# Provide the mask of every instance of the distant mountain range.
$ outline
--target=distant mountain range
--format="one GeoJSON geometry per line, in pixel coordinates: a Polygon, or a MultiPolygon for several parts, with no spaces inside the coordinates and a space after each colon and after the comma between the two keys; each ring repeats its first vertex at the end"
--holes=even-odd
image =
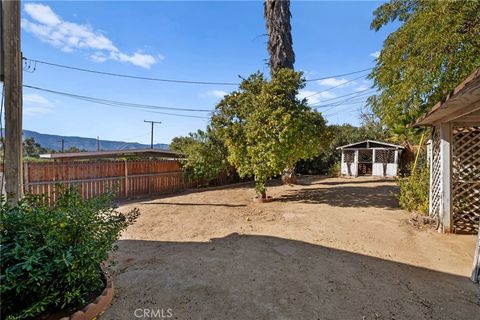
{"type": "MultiPolygon", "coordinates": [[[[95,138],[91,138],[45,134],[40,133],[28,130],[23,130],[23,134],[24,138],[32,138],[43,147],[59,151],[61,150],[62,138],[64,141],[64,148],[67,149],[73,147],[83,150],[92,151],[97,151],[97,141],[95,138]]],[[[100,150],[118,150],[135,149],[150,148],[150,144],[143,144],[135,142],[112,141],[106,140],[100,140],[100,150]]],[[[169,144],[154,144],[154,148],[159,149],[169,149],[169,144]]]]}

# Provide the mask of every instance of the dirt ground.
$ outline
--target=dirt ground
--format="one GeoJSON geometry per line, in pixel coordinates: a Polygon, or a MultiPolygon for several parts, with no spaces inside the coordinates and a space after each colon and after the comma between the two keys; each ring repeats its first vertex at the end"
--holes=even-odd
{"type": "Polygon", "coordinates": [[[254,193],[251,184],[192,192],[122,205],[122,209],[137,207],[142,211],[140,219],[123,234],[116,257],[119,263],[114,267],[116,292],[112,307],[100,318],[113,320],[159,318],[161,309],[165,318],[172,314],[172,319],[466,319],[480,319],[480,288],[469,281],[475,244],[475,236],[459,235],[442,235],[430,230],[417,230],[406,221],[411,215],[400,209],[394,195],[397,191],[394,182],[369,178],[352,179],[305,177],[298,186],[284,186],[274,183],[267,191],[277,200],[264,204],[251,203],[254,193]],[[145,315],[144,309],[156,311],[145,315]]]}

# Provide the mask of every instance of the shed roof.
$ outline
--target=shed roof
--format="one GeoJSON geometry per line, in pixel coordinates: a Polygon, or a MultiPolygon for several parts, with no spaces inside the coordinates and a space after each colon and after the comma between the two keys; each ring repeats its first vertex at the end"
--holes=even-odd
{"type": "Polygon", "coordinates": [[[130,149],[126,150],[117,150],[103,151],[87,152],[65,153],[41,154],[40,156],[41,158],[57,160],[78,160],[89,159],[112,158],[116,158],[129,156],[150,157],[159,157],[173,159],[184,158],[184,155],[180,153],[174,151],[158,149],[130,149]]]}
{"type": "Polygon", "coordinates": [[[480,110],[480,68],[476,70],[459,85],[455,88],[453,92],[448,95],[441,101],[436,104],[431,110],[421,117],[415,122],[415,126],[425,126],[452,121],[470,113],[480,110]]]}
{"type": "Polygon", "coordinates": [[[337,147],[337,149],[344,149],[373,148],[389,148],[400,149],[404,149],[404,147],[397,145],[378,141],[370,140],[366,140],[362,141],[346,145],[337,147]]]}

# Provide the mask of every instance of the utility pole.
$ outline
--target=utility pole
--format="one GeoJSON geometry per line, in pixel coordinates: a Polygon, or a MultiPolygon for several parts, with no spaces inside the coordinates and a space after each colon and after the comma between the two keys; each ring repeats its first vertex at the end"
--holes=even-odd
{"type": "Polygon", "coordinates": [[[100,143],[99,136],[97,136],[97,152],[100,151],[100,143]]]}
{"type": "Polygon", "coordinates": [[[161,122],[155,121],[144,120],[144,122],[149,123],[151,123],[151,149],[153,149],[153,138],[154,134],[153,136],[154,130],[154,124],[161,124],[161,122]]]}
{"type": "Polygon", "coordinates": [[[12,0],[10,1],[2,1],[2,47],[4,82],[5,108],[5,168],[7,200],[15,204],[23,195],[22,134],[22,62],[20,32],[20,0],[12,0]]]}
{"type": "Polygon", "coordinates": [[[61,142],[61,151],[63,154],[64,150],[64,139],[60,139],[62,140],[58,142],[61,142]]]}

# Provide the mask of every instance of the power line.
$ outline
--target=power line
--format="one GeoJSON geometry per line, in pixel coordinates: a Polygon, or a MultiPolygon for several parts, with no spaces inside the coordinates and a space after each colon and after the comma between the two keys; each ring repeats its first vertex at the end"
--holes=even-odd
{"type": "MultiPolygon", "coordinates": [[[[120,73],[108,72],[98,70],[83,68],[61,64],[52,62],[39,60],[35,59],[29,59],[23,56],[23,59],[29,61],[34,62],[35,65],[34,72],[37,68],[36,64],[41,64],[61,68],[95,74],[133,79],[151,81],[173,83],[187,84],[208,85],[220,85],[237,86],[241,84],[238,82],[225,82],[221,81],[217,82],[192,80],[174,79],[146,77],[120,73]]],[[[307,79],[306,82],[316,81],[323,80],[331,78],[351,75],[367,71],[374,68],[369,68],[361,70],[340,74],[327,76],[319,78],[307,79]]]]}
{"type": "Polygon", "coordinates": [[[327,107],[342,105],[342,106],[353,105],[360,103],[366,103],[367,101],[368,100],[363,97],[357,100],[351,101],[350,100],[349,98],[348,101],[344,101],[349,103],[345,103],[341,101],[336,103],[333,103],[316,107],[313,109],[329,108],[327,107]],[[351,102],[348,102],[349,101],[351,102]]]}
{"type": "Polygon", "coordinates": [[[333,86],[321,91],[316,92],[310,95],[305,97],[307,99],[313,96],[317,95],[321,93],[326,92],[331,90],[345,85],[361,78],[363,78],[367,75],[362,75],[362,76],[355,78],[345,82],[338,85],[333,86]]]}
{"type": "Polygon", "coordinates": [[[170,79],[146,77],[132,75],[117,73],[101,71],[71,66],[50,62],[33,59],[27,59],[39,64],[42,64],[56,67],[78,71],[97,74],[134,79],[151,81],[164,82],[177,83],[188,84],[211,85],[233,85],[237,86],[240,83],[228,82],[220,82],[198,81],[188,80],[170,79]]]}
{"type": "Polygon", "coordinates": [[[164,109],[182,111],[193,111],[212,112],[213,110],[184,109],[180,108],[170,108],[151,105],[146,105],[131,103],[116,101],[84,96],[73,94],[52,90],[32,86],[26,85],[22,86],[33,89],[61,95],[69,97],[74,99],[86,101],[98,104],[121,108],[138,109],[142,109],[142,111],[154,113],[174,116],[205,119],[208,119],[208,117],[202,116],[198,116],[182,114],[171,113],[155,111],[152,111],[152,109],[164,109]]]}
{"type": "Polygon", "coordinates": [[[58,91],[27,85],[22,85],[25,87],[36,90],[70,97],[77,98],[89,101],[97,101],[119,105],[139,107],[142,108],[157,109],[172,110],[177,111],[200,112],[211,112],[214,110],[208,109],[197,109],[187,108],[167,107],[145,104],[141,104],[126,102],[105,99],[93,97],[86,96],[70,93],[58,91]]]}
{"type": "MultiPolygon", "coordinates": [[[[370,89],[367,89],[351,93],[343,95],[328,99],[323,100],[320,102],[316,104],[310,105],[310,107],[315,108],[327,106],[330,104],[322,104],[325,102],[336,100],[340,98],[352,96],[355,98],[365,95],[368,95],[372,93],[374,89],[368,88],[370,89]],[[367,94],[367,91],[371,91],[369,92],[367,94]]],[[[335,103],[339,102],[337,100],[336,102],[332,102],[332,104],[335,103]]]]}
{"type": "Polygon", "coordinates": [[[355,74],[371,70],[374,68],[372,66],[371,68],[367,68],[362,70],[355,71],[347,73],[335,75],[323,77],[321,78],[317,78],[305,80],[308,82],[312,81],[325,80],[330,78],[346,76],[355,74]]]}
{"type": "MultiPolygon", "coordinates": [[[[344,102],[347,102],[353,99],[358,98],[354,96],[343,100],[333,104],[329,104],[332,106],[330,107],[323,112],[326,112],[337,107],[347,105],[349,105],[344,102]]],[[[366,100],[364,101],[359,101],[356,103],[365,103],[366,101],[366,100]]],[[[368,92],[367,94],[369,94],[368,92]]],[[[365,95],[364,93],[363,95],[365,95]]],[[[325,107],[324,105],[323,107],[325,107]]],[[[351,106],[351,103],[350,104],[351,106]]]]}

